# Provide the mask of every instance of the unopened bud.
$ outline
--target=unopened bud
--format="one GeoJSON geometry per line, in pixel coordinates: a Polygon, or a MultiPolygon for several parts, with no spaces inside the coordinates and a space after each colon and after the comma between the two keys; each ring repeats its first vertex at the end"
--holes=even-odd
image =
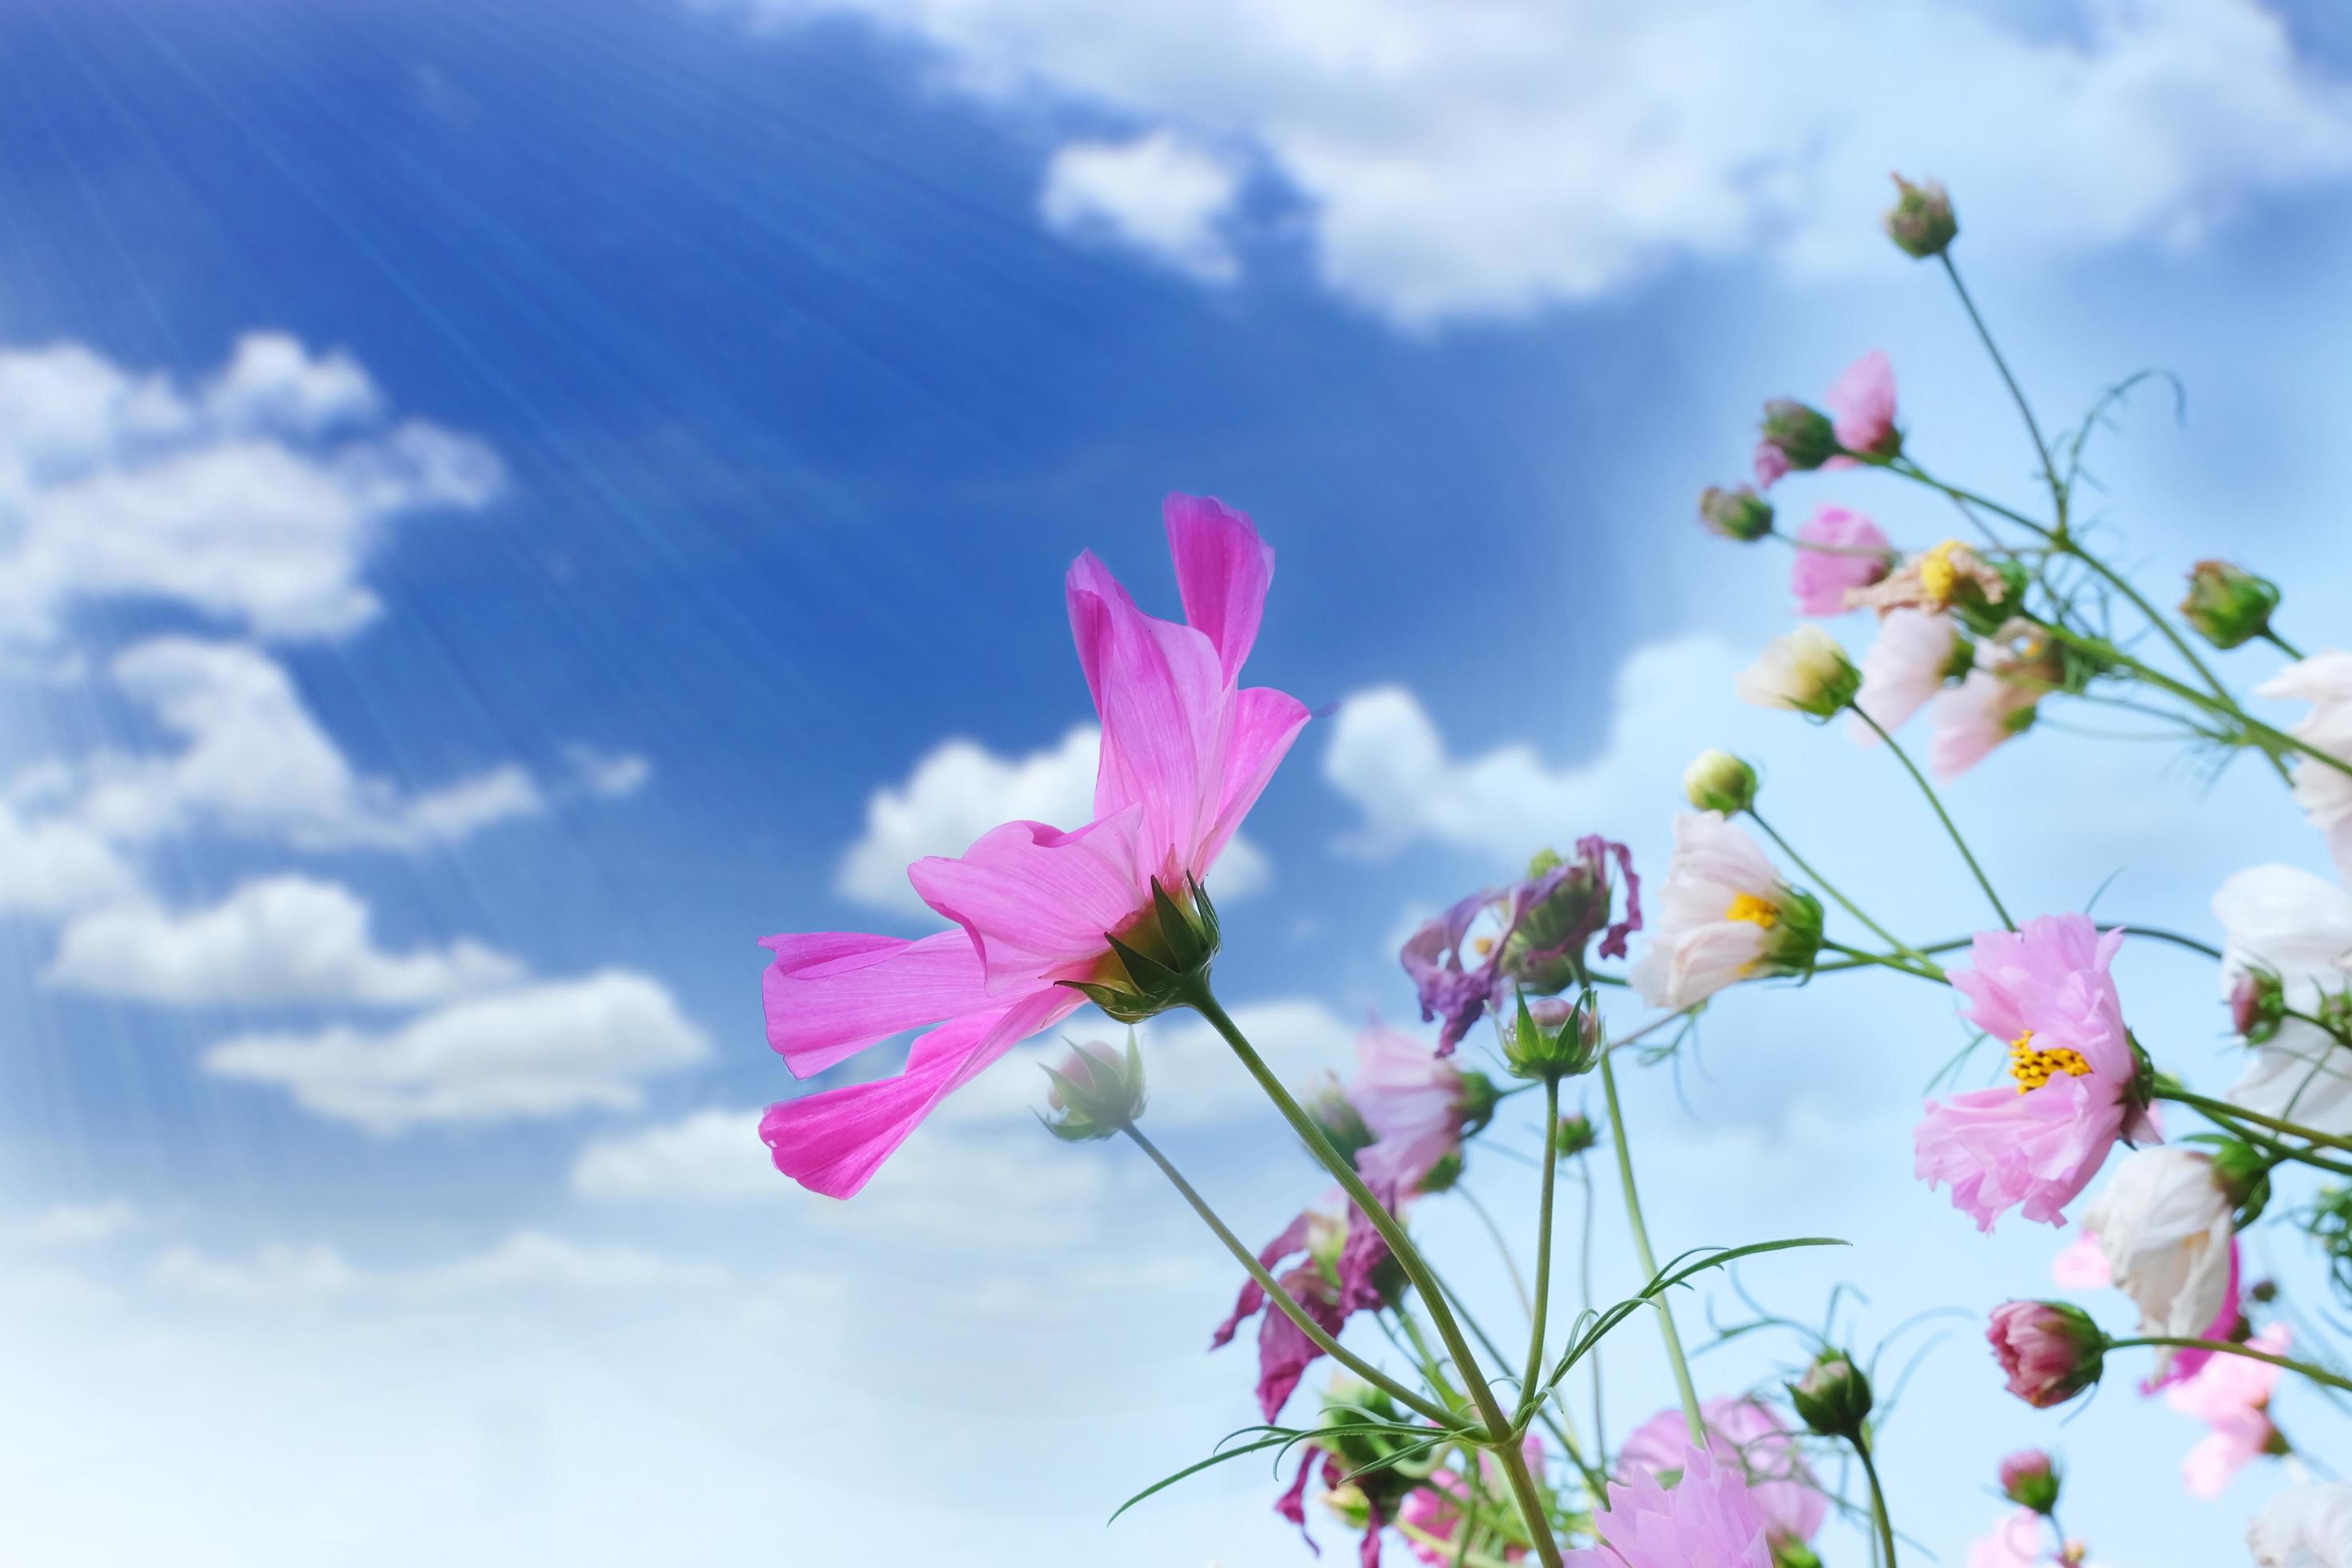
{"type": "Polygon", "coordinates": [[[2179,607],[2183,616],[2198,633],[2218,648],[2231,649],[2267,632],[2271,615],[2281,601],[2281,591],[2273,582],[2224,562],[2207,559],[2197,563],[2189,575],[2189,592],[2179,607]]]}
{"type": "Polygon", "coordinates": [[[1078,1142],[1107,1138],[1132,1125],[1144,1108],[1145,1089],[1142,1063],[1132,1030],[1124,1051],[1100,1041],[1074,1047],[1059,1066],[1047,1065],[1044,1068],[1052,1084],[1047,1101],[1056,1117],[1041,1119],[1050,1132],[1065,1141],[1078,1142]]]}
{"type": "Polygon", "coordinates": [[[1776,398],[1766,402],[1760,428],[1762,443],[1777,450],[1787,469],[1801,471],[1816,469],[1842,450],[1832,420],[1825,414],[1794,399],[1776,398]]]}
{"type": "Polygon", "coordinates": [[[2059,1473],[2049,1455],[2039,1449],[2026,1449],[2009,1455],[2000,1462],[1998,1473],[2002,1494],[2012,1502],[2045,1516],[2053,1511],[2059,1498],[2061,1487],[2059,1473]]]}
{"type": "Polygon", "coordinates": [[[2229,997],[2233,1030],[2250,1046],[2264,1044],[2277,1034],[2284,1017],[2285,1001],[2283,980],[2276,972],[2251,968],[2235,978],[2229,997]]]}
{"type": "Polygon", "coordinates": [[[1859,690],[1862,677],[1837,641],[1819,626],[1804,625],[1771,639],[1756,662],[1738,677],[1734,687],[1739,698],[1759,706],[1793,710],[1824,721],[1843,709],[1859,690]]]}
{"type": "Polygon", "coordinates": [[[1921,259],[1943,254],[1957,236],[1958,226],[1948,192],[1938,180],[1928,179],[1915,184],[1897,174],[1893,176],[1898,190],[1897,201],[1882,216],[1882,225],[1888,237],[1905,254],[1921,259]]]}
{"type": "Polygon", "coordinates": [[[1564,1160],[1580,1156],[1597,1146],[1597,1132],[1589,1118],[1580,1113],[1566,1113],[1559,1117],[1556,1137],[1557,1157],[1564,1160]]]}
{"type": "Polygon", "coordinates": [[[1702,521],[1710,531],[1725,538],[1742,542],[1753,542],[1771,533],[1775,510],[1750,487],[1743,486],[1732,491],[1711,486],[1703,491],[1698,508],[1702,521]]]}
{"type": "Polygon", "coordinates": [[[2270,1173],[2277,1161],[2260,1148],[2242,1140],[2229,1139],[2216,1147],[2211,1156],[2210,1172],[2214,1184],[2227,1196],[2237,1214],[2236,1225],[2241,1228],[2257,1219],[2267,1205],[2271,1191],[2270,1173]]]}
{"type": "Polygon", "coordinates": [[[2046,1301],[2010,1301],[1993,1310],[1987,1337],[2005,1374],[2009,1391],[2036,1408],[2048,1408],[2072,1399],[2097,1383],[2103,1372],[2105,1340],[2095,1321],[2083,1310],[2067,1303],[2046,1301]]]}
{"type": "Polygon", "coordinates": [[[1754,803],[1758,780],[1753,767],[1738,757],[1721,749],[1708,749],[1695,758],[1685,770],[1683,779],[1686,798],[1696,810],[1719,812],[1729,817],[1745,811],[1754,803]]]}
{"type": "Polygon", "coordinates": [[[1788,1385],[1792,1405],[1801,1420],[1815,1434],[1859,1442],[1874,1401],[1871,1383],[1843,1351],[1824,1350],[1797,1382],[1788,1385]]]}
{"type": "Polygon", "coordinates": [[[1505,1064],[1515,1077],[1534,1081],[1582,1075],[1597,1063],[1600,1046],[1600,1024],[1588,990],[1581,1001],[1572,1002],[1563,998],[1541,998],[1532,1004],[1520,993],[1516,1020],[1504,1043],[1505,1064]]]}

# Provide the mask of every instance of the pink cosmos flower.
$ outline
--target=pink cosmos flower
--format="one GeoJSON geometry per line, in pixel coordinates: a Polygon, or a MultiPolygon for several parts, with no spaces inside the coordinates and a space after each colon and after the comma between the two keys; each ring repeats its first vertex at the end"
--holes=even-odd
{"type": "MultiPolygon", "coordinates": [[[[1312,1208],[1301,1213],[1257,1255],[1260,1262],[1325,1331],[1336,1337],[1353,1312],[1386,1304],[1375,1274],[1391,1258],[1385,1243],[1363,1214],[1349,1203],[1342,1215],[1312,1208]],[[1300,1260],[1285,1273],[1282,1265],[1296,1256],[1300,1260]]],[[[1255,1279],[1242,1285],[1233,1311],[1213,1334],[1212,1351],[1231,1342],[1243,1321],[1261,1312],[1257,1395],[1265,1420],[1273,1422],[1311,1363],[1324,1353],[1280,1309],[1272,1306],[1255,1279]]],[[[1393,1192],[1374,1182],[1374,1194],[1391,1212],[1396,1207],[1393,1192]]],[[[1336,1188],[1323,1200],[1328,1208],[1338,1208],[1342,1197],[1336,1188]]]]}
{"type": "Polygon", "coordinates": [[[1823,505],[1798,532],[1799,546],[1791,567],[1790,581],[1798,615],[1822,616],[1842,615],[1848,609],[1847,590],[1867,586],[1885,576],[1893,562],[1885,535],[1869,517],[1843,508],[1823,505]],[[1807,549],[1804,544],[1826,546],[1830,549],[1807,549]],[[1845,551],[1878,552],[1874,553],[1841,553],[1845,551]]]}
{"type": "MultiPolygon", "coordinates": [[[[1896,426],[1896,386],[1890,362],[1883,351],[1872,350],[1846,367],[1823,395],[1838,443],[1846,452],[1890,457],[1901,445],[1896,426]]],[[[1823,467],[1852,466],[1852,459],[1833,458],[1823,467]]]]}
{"type": "MultiPolygon", "coordinates": [[[[1856,706],[1881,728],[1892,734],[1943,689],[1964,644],[1957,623],[1948,615],[1913,607],[1895,607],[1881,616],[1878,637],[1861,661],[1862,684],[1854,700],[1856,706]]],[[[1878,734],[1858,718],[1849,721],[1853,737],[1866,746],[1879,743],[1878,734]]]]}
{"type": "Polygon", "coordinates": [[[1930,716],[1933,728],[1929,746],[1929,769],[1940,782],[1954,780],[2032,724],[2042,691],[2007,680],[1988,668],[1970,669],[1959,687],[1936,697],[1930,716]]]}
{"type": "Polygon", "coordinates": [[[901,1074],[784,1101],[769,1109],[761,1131],[779,1169],[817,1193],[851,1196],[933,1108],[1022,1039],[1049,1027],[1085,1000],[1069,984],[1125,981],[1105,933],[1134,934],[1150,917],[1152,879],[1181,896],[1213,865],[1308,717],[1305,705],[1278,690],[1240,688],[1239,671],[1255,640],[1275,558],[1246,516],[1213,500],[1171,494],[1163,509],[1186,624],[1148,616],[1090,552],[1067,573],[1067,604],[1079,658],[1103,726],[1093,821],[1071,832],[1025,821],[994,828],[961,858],[925,858],[908,869],[922,900],[959,929],[914,941],[857,933],[786,934],[764,940],[775,956],[763,980],[769,1038],[795,1076],[808,1078],[897,1033],[937,1025],[914,1043],[901,1074]]]}
{"type": "Polygon", "coordinates": [[[2021,1507],[2005,1517],[1989,1535],[1971,1544],[1967,1560],[1967,1568],[2032,1568],[2043,1560],[2042,1517],[2032,1510],[2021,1507]]]}
{"type": "Polygon", "coordinates": [[[2054,1283],[2066,1289],[2105,1289],[2112,1285],[2113,1279],[2097,1233],[2085,1228],[2078,1231],[2074,1240],[2053,1258],[2051,1274],[2054,1283]]]}
{"type": "Polygon", "coordinates": [[[1695,1563],[1712,1568],[1771,1568],[1766,1513],[1753,1494],[1738,1464],[1722,1460],[1707,1450],[1687,1445],[1662,1468],[1681,1472],[1672,1489],[1662,1484],[1654,1469],[1636,1468],[1630,1479],[1609,1485],[1607,1505],[1594,1509],[1592,1525],[1603,1545],[1564,1553],[1564,1568],[1686,1568],[1695,1563]]]}
{"type": "MultiPolygon", "coordinates": [[[[1443,1467],[1432,1472],[1426,1483],[1407,1495],[1398,1509],[1398,1523],[1432,1539],[1427,1541],[1406,1536],[1412,1555],[1433,1568],[1446,1568],[1454,1562],[1454,1542],[1464,1489],[1462,1476],[1443,1467]]],[[[1541,1476],[1545,1451],[1539,1436],[1531,1432],[1524,1439],[1523,1451],[1532,1472],[1541,1476]]],[[[1492,1455],[1480,1456],[1488,1492],[1501,1490],[1500,1470],[1492,1455]]],[[[1503,1561],[1517,1563],[1525,1560],[1527,1548],[1507,1545],[1502,1552],[1503,1561]]]]}
{"type": "Polygon", "coordinates": [[[1375,1188],[1413,1194],[1432,1173],[1460,1152],[1471,1111],[1469,1079],[1428,1045],[1399,1031],[1373,1026],[1357,1037],[1358,1067],[1346,1096],[1376,1141],[1358,1153],[1355,1164],[1375,1188]]]}
{"type": "MultiPolygon", "coordinates": [[[[2193,1496],[2218,1498],[2239,1469],[2274,1447],[2278,1435],[2266,1412],[2283,1369],[2245,1356],[2209,1353],[2200,1370],[2167,1391],[2167,1403],[2174,1409],[2205,1422],[2211,1430],[2185,1457],[2182,1467],[2183,1484],[2193,1496]]],[[[2293,1339],[2285,1325],[2274,1323],[2249,1340],[2251,1348],[2284,1355],[2293,1339]]]]}
{"type": "Polygon", "coordinates": [[[2137,1058],[2126,1034],[2109,966],[2124,938],[2120,930],[2102,934],[2084,915],[2071,914],[2034,918],[2019,931],[1979,932],[1974,939],[1973,964],[1950,971],[1951,984],[1967,1000],[1961,1014],[1980,1029],[2009,1045],[2013,1083],[1930,1102],[1915,1133],[1915,1174],[1931,1184],[1948,1184],[1954,1203],[1988,1232],[2001,1211],[2020,1205],[2026,1219],[2063,1226],[2064,1206],[2084,1190],[2116,1142],[2158,1141],[2139,1094],[2137,1058]]]}
{"type": "Polygon", "coordinates": [[[2003,1371],[2009,1392],[2037,1408],[2048,1408],[2073,1398],[2097,1382],[2102,1369],[2105,1342],[2095,1323],[2078,1308],[2055,1302],[2010,1300],[1991,1312],[1987,1337],[2003,1371]]]}
{"type": "MultiPolygon", "coordinates": [[[[1791,1428],[1767,1405],[1753,1398],[1717,1397],[1701,1404],[1709,1450],[1720,1463],[1746,1476],[1748,1492],[1764,1515],[1770,1544],[1777,1550],[1789,1543],[1810,1542],[1822,1527],[1829,1504],[1804,1461],[1791,1428]]],[[[1686,1419],[1678,1406],[1660,1411],[1628,1435],[1620,1452],[1620,1467],[1635,1472],[1670,1469],[1690,1447],[1686,1419]]]]}

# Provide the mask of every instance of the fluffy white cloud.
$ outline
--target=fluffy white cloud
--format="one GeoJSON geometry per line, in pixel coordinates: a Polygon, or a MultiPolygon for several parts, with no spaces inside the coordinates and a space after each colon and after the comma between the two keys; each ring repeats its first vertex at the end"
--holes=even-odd
{"type": "Polygon", "coordinates": [[[0,639],[46,643],[75,606],[103,598],[165,599],[275,638],[346,634],[376,613],[377,602],[360,579],[366,559],[388,521],[416,510],[480,508],[502,484],[500,463],[484,444],[419,421],[386,425],[380,395],[362,368],[342,353],[315,354],[283,333],[247,335],[221,373],[195,386],[122,368],[77,343],[0,353],[0,639]]]}
{"type": "Polygon", "coordinates": [[[452,1004],[383,1034],[340,1026],[307,1035],[250,1035],[215,1046],[202,1058],[205,1070],[216,1076],[281,1086],[306,1110],[388,1135],[425,1124],[474,1124],[560,1116],[591,1107],[632,1110],[641,1104],[644,1079],[690,1065],[708,1055],[708,1042],[660,984],[642,974],[610,969],[583,978],[544,982],[452,1004]]]}
{"type": "MultiPolygon", "coordinates": [[[[922,757],[903,785],[878,788],[868,800],[866,830],[845,851],[836,874],[836,889],[845,895],[878,910],[936,920],[907,880],[908,865],[924,855],[960,856],[982,834],[1007,821],[1033,820],[1068,829],[1090,819],[1099,745],[1099,729],[1087,724],[1072,730],[1057,746],[1009,760],[968,739],[950,739],[922,757]]],[[[1237,901],[1263,889],[1272,875],[1265,855],[1238,835],[1219,858],[1211,890],[1220,904],[1237,901]]]]}
{"type": "Polygon", "coordinates": [[[28,820],[5,800],[0,800],[0,912],[23,912],[53,916],[112,901],[131,895],[137,886],[137,876],[111,845],[85,825],[59,817],[28,820]]]}
{"type": "MultiPolygon", "coordinates": [[[[1760,251],[1800,271],[1898,262],[1873,228],[1890,166],[1940,174],[1956,190],[1963,223],[2023,250],[2061,251],[2139,237],[2188,239],[2252,194],[2341,175],[2352,165],[2352,91],[2297,54],[2284,23],[2258,0],[2084,0],[2032,20],[1931,0],[1855,6],[1840,0],[1675,0],[1632,8],[1601,0],[1497,0],[1468,9],[1405,0],[1203,0],[1203,4],[1102,5],[1077,0],[736,0],[740,9],[775,21],[847,12],[929,45],[958,87],[997,100],[1030,97],[1127,117],[1145,132],[1243,144],[1297,195],[1326,285],[1402,324],[1512,313],[1608,289],[1679,258],[1760,251]]],[[[1141,158],[1085,177],[1091,205],[1180,237],[1216,194],[1200,176],[1150,190],[1141,158]]],[[[1072,179],[1057,156],[1046,189],[1072,179]]]]}
{"type": "Polygon", "coordinates": [[[0,1247],[28,1250],[55,1250],[95,1246],[122,1236],[139,1223],[139,1211],[126,1200],[113,1199],[91,1204],[63,1205],[44,1211],[11,1218],[0,1218],[0,1247]]]}
{"type": "Polygon", "coordinates": [[[488,825],[543,810],[543,794],[525,769],[507,763],[440,788],[414,795],[358,772],[308,708],[287,669],[262,649],[247,645],[166,637],[138,644],[116,657],[108,669],[110,681],[183,745],[172,755],[100,753],[84,763],[79,819],[110,838],[142,841],[196,825],[315,849],[357,846],[407,847],[456,841],[488,825]]]}
{"type": "Polygon", "coordinates": [[[1052,229],[1083,239],[1105,239],[1129,246],[1171,268],[1203,282],[1227,282],[1238,273],[1237,262],[1221,228],[1241,184],[1235,168],[1166,129],[1121,142],[1073,142],[1055,151],[1048,166],[1039,201],[1040,214],[1052,229]]]}
{"type": "Polygon", "coordinates": [[[430,1304],[508,1295],[657,1293],[717,1286],[730,1278],[726,1268],[708,1262],[677,1258],[624,1246],[583,1244],[525,1230],[479,1255],[414,1270],[373,1270],[357,1267],[328,1245],[269,1244],[241,1259],[218,1258],[184,1244],[159,1255],[150,1271],[151,1283],[163,1292],[222,1305],[262,1309],[358,1300],[430,1304]]]}
{"type": "Polygon", "coordinates": [[[801,1191],[773,1170],[758,1133],[763,1110],[756,1106],[738,1110],[709,1108],[672,1121],[590,1142],[576,1158],[571,1174],[574,1192],[599,1198],[674,1198],[704,1201],[783,1200],[801,1191]]]}
{"type": "Polygon", "coordinates": [[[347,888],[295,874],[249,880],[210,909],[173,911],[144,901],[93,910],[67,924],[44,982],[68,989],[176,1005],[262,1005],[300,1002],[338,1002],[400,1005],[429,1004],[514,983],[525,973],[519,960],[467,940],[403,953],[385,952],[374,942],[370,908],[347,888]]]}

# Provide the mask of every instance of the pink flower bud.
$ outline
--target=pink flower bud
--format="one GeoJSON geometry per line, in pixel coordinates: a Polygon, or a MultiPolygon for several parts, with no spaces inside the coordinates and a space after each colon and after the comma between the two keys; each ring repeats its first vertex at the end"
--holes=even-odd
{"type": "Polygon", "coordinates": [[[2096,1384],[2101,1373],[2105,1340],[2090,1315],[2071,1305],[2043,1301],[2010,1301],[1994,1310],[1987,1337],[2004,1373],[2010,1392],[2039,1409],[2065,1403],[2096,1384]]]}

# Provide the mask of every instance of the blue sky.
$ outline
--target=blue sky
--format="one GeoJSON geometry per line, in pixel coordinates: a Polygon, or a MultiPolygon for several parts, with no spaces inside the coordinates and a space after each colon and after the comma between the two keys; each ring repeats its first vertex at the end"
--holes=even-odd
{"type": "MultiPolygon", "coordinates": [[[[1674,29],[1506,6],[1463,37],[1374,2],[1260,15],[1011,4],[183,6],[114,1],[0,19],[0,1320],[34,1357],[7,1461],[37,1495],[0,1530],[0,1556],[101,1564],[168,1543],[176,1562],[734,1561],[797,1521],[810,1563],[897,1551],[988,1563],[1287,1562],[1263,1475],[1230,1471],[1102,1534],[1109,1505],[1249,1418],[1245,1366],[1198,1359],[1231,1272],[1141,1170],[1035,1134],[1024,1065],[1005,1065],[846,1211],[809,1203],[764,1171],[750,1117],[793,1087],[760,1035],[755,938],[782,929],[925,929],[874,866],[1085,794],[1087,705],[1061,621],[1060,570],[1090,545],[1151,605],[1172,607],[1156,506],[1175,487],[1248,508],[1281,554],[1254,675],[1339,711],[1310,731],[1248,826],[1263,887],[1231,898],[1223,981],[1297,1071],[1331,1058],[1368,1009],[1405,1016],[1399,930],[1545,843],[1607,830],[1659,869],[1681,762],[1711,742],[1759,758],[1779,826],[1907,930],[1974,919],[1916,802],[1837,737],[1738,708],[1727,678],[1785,616],[1779,563],[1702,537],[1691,495],[1739,471],[1760,397],[1817,389],[1865,347],[1894,355],[1916,451],[2023,500],[2027,454],[1949,300],[1871,231],[1890,163],[1954,182],[1972,278],[2053,421],[2143,364],[2184,377],[2189,417],[2143,396],[2099,467],[2126,551],[2158,591],[2196,554],[2233,550],[2289,583],[2296,635],[2320,644],[2348,581],[2335,528],[2352,202],[2352,37],[2328,14],[2243,5],[1672,8],[1674,29]]],[[[1842,1276],[1873,1291],[1869,1327],[2038,1287],[2055,1237],[1974,1231],[1908,1180],[1908,1118],[1955,1026],[1892,979],[1727,1001],[1697,1058],[1635,1090],[1654,1208],[1675,1245],[1828,1229],[1857,1251],[1748,1277],[1801,1316],[1842,1276]]],[[[1954,791],[2017,902],[2071,908],[2120,869],[2104,909],[2188,930],[2226,872],[2265,858],[2325,868],[2319,845],[2250,768],[2209,789],[2168,757],[2040,734],[1954,791]]],[[[2128,1507],[2137,1465],[2171,1466],[2195,1432],[2114,1390],[2063,1432],[2000,1396],[1966,1331],[1932,1358],[1888,1441],[1898,1511],[1948,1562],[1994,1511],[1980,1485],[2002,1447],[2052,1439],[2076,1454],[2075,1527],[2115,1565],[2227,1556],[2269,1479],[2158,1521],[2128,1507]]],[[[1255,1235],[1321,1190],[1198,1037],[1157,1028],[1164,1140],[1255,1235]]],[[[2170,1032],[2169,1066],[2227,1082],[2209,973],[2135,953],[2126,1001],[2170,1032]]],[[[1629,1337],[1613,1379],[1620,1430],[1664,1397],[1653,1347],[1629,1337]]],[[[1431,1205],[1433,1241],[1478,1289],[1505,1288],[1459,1211],[1431,1205]]],[[[1945,520],[1860,482],[1811,487],[1918,539],[1945,520]]],[[[1493,1204],[1525,1206],[1516,1166],[1473,1161],[1493,1204]]],[[[1728,1390],[1769,1370],[1729,1354],[1707,1363],[1728,1390]]]]}

